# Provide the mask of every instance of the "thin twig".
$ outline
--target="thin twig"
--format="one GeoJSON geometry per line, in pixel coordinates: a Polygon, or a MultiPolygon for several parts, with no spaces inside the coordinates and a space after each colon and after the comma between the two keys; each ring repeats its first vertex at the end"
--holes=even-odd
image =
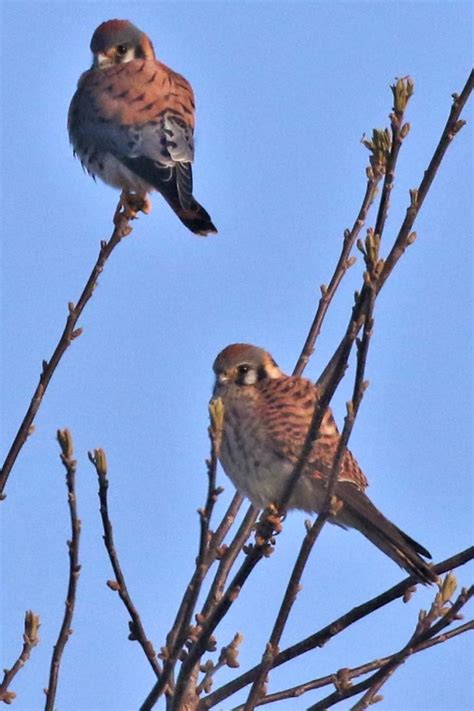
{"type": "Polygon", "coordinates": [[[96,449],[88,455],[97,472],[99,487],[100,510],[104,533],[103,539],[115,576],[115,580],[111,580],[106,583],[112,590],[116,591],[124,604],[130,616],[129,627],[130,633],[128,638],[132,641],[137,641],[142,648],[149,663],[158,678],[161,673],[161,667],[152,643],[146,635],[139,613],[130,596],[118,558],[113,537],[113,530],[108,511],[108,501],[107,497],[109,483],[107,477],[107,463],[104,449],[96,449]]]}
{"type": "Polygon", "coordinates": [[[461,113],[474,87],[474,71],[471,72],[460,95],[453,94],[453,103],[443,132],[427,169],[417,189],[411,192],[411,203],[406,212],[406,216],[391,250],[385,261],[385,265],[381,274],[379,288],[381,288],[392,271],[396,263],[412,240],[411,231],[415,220],[426,197],[443,158],[453,139],[459,132],[465,124],[465,120],[460,120],[461,113]]]}
{"type": "Polygon", "coordinates": [[[200,614],[200,619],[206,619],[210,613],[219,602],[224,592],[224,588],[231,570],[236,559],[249,538],[254,527],[257,518],[258,512],[253,506],[249,506],[245,515],[232,541],[225,549],[219,562],[219,565],[200,614]]]}
{"type": "MultiPolygon", "coordinates": [[[[225,593],[224,588],[231,570],[237,557],[244,547],[254,528],[258,513],[254,507],[250,505],[230,545],[224,551],[201,612],[196,615],[197,626],[193,629],[189,639],[190,643],[196,643],[199,639],[202,645],[205,641],[205,649],[211,650],[215,644],[212,633],[220,620],[214,621],[211,614],[216,611],[225,593]]],[[[181,689],[186,689],[188,685],[188,678],[191,674],[191,664],[179,673],[177,686],[178,690],[177,696],[178,700],[181,695],[181,689]]],[[[231,604],[235,599],[232,591],[229,597],[231,604]]],[[[231,584],[227,590],[235,591],[231,584]]],[[[246,564],[246,559],[241,566],[246,564]]],[[[202,684],[206,683],[204,678],[202,684]]],[[[206,677],[209,679],[209,672],[206,677]]]]}
{"type": "MultiPolygon", "coordinates": [[[[394,601],[404,596],[417,581],[414,576],[409,576],[396,585],[362,604],[357,606],[321,629],[280,652],[275,658],[273,668],[277,667],[304,654],[310,650],[323,646],[331,639],[355,623],[394,601]]],[[[253,682],[261,665],[257,665],[216,690],[201,700],[199,706],[199,711],[204,711],[221,702],[249,684],[253,682]]],[[[449,558],[433,566],[433,571],[438,575],[459,567],[474,559],[474,545],[449,558]]]]}
{"type": "Polygon", "coordinates": [[[9,686],[16,675],[19,671],[25,665],[29,658],[32,650],[39,642],[38,630],[40,626],[40,617],[31,611],[25,612],[23,640],[23,644],[21,652],[17,659],[10,669],[4,669],[4,674],[3,679],[0,685],[0,702],[7,704],[11,704],[16,697],[16,693],[9,690],[9,686]]]}
{"type": "Polygon", "coordinates": [[[302,375],[305,368],[314,350],[314,346],[321,329],[325,316],[332,300],[346,272],[355,263],[355,258],[350,258],[350,253],[363,226],[376,195],[378,184],[383,174],[382,166],[373,163],[367,170],[367,181],[365,194],[357,217],[351,230],[345,230],[343,237],[343,246],[333,274],[328,285],[321,285],[321,291],[322,295],[319,301],[316,313],[300,355],[293,371],[293,375],[302,375]]]}
{"type": "MultiPolygon", "coordinates": [[[[389,253],[384,262],[383,267],[379,276],[377,290],[380,291],[400,258],[408,246],[413,243],[416,236],[412,231],[413,225],[446,152],[453,138],[461,129],[465,122],[459,118],[462,111],[473,89],[474,75],[472,71],[460,95],[453,95],[454,99],[447,122],[429,165],[418,188],[410,191],[410,204],[407,209],[404,221],[389,253]]],[[[318,384],[323,390],[334,377],[334,371],[338,372],[344,363],[348,345],[354,337],[354,327],[357,333],[362,325],[357,326],[365,303],[364,290],[354,308],[347,330],[340,343],[318,380],[318,384]]]]}
{"type": "Polygon", "coordinates": [[[217,452],[216,433],[211,425],[208,432],[211,446],[210,456],[207,462],[208,482],[208,489],[205,507],[198,510],[200,518],[200,532],[199,549],[194,572],[185,592],[172,627],[167,636],[166,649],[161,649],[165,656],[163,672],[156,686],[156,693],[161,693],[169,684],[170,677],[178,659],[181,650],[188,636],[191,618],[206,574],[214,558],[209,557],[209,549],[212,538],[209,528],[210,520],[215,503],[223,488],[216,488],[217,452]]]}
{"type": "Polygon", "coordinates": [[[341,701],[352,697],[363,691],[370,689],[350,711],[363,711],[371,702],[375,703],[377,692],[385,682],[394,672],[413,652],[418,643],[423,643],[435,636],[455,619],[460,610],[474,594],[474,588],[472,587],[468,590],[463,590],[453,604],[438,622],[427,629],[413,635],[407,645],[398,652],[392,655],[388,661],[374,674],[356,685],[337,690],[320,701],[308,708],[307,711],[323,711],[341,701]]]}
{"type": "Polygon", "coordinates": [[[362,711],[375,701],[378,692],[393,673],[412,653],[417,644],[429,640],[448,626],[456,619],[460,619],[459,612],[474,593],[474,586],[469,590],[462,589],[456,600],[452,602],[451,598],[457,588],[457,580],[453,574],[449,573],[441,584],[429,611],[420,611],[417,625],[414,632],[405,647],[396,654],[377,671],[368,681],[368,690],[355,706],[355,711],[362,711]]]}
{"type": "MultiPolygon", "coordinates": [[[[190,679],[200,658],[206,650],[213,632],[237,598],[243,586],[254,568],[261,559],[270,555],[272,550],[274,522],[271,516],[263,516],[258,523],[255,544],[248,546],[247,554],[242,564],[219,601],[207,618],[201,622],[198,635],[191,647],[181,667],[175,689],[173,700],[173,708],[179,709],[190,679]]],[[[153,706],[158,698],[153,688],[142,705],[139,711],[149,711],[153,706]]]]}
{"type": "Polygon", "coordinates": [[[81,567],[79,563],[79,545],[81,529],[81,523],[77,514],[77,503],[75,483],[76,471],[76,461],[73,457],[73,444],[71,432],[67,429],[57,431],[57,437],[61,450],[60,458],[66,470],[66,481],[71,527],[71,540],[67,541],[69,553],[69,574],[68,587],[63,620],[51,660],[48,686],[45,692],[46,696],[45,711],[53,711],[58,687],[59,670],[63,653],[72,631],[71,627],[74,611],[79,576],[81,567]]]}
{"type": "MultiPolygon", "coordinates": [[[[305,682],[296,686],[272,693],[259,700],[258,706],[262,706],[291,698],[296,698],[301,696],[310,691],[315,690],[333,684],[337,686],[342,683],[346,684],[357,677],[378,669],[383,665],[391,661],[394,655],[376,659],[372,661],[351,669],[344,668],[335,673],[305,682]]],[[[421,642],[414,647],[412,651],[413,654],[420,652],[447,641],[467,632],[474,630],[474,619],[457,627],[447,632],[442,633],[424,642],[421,642]]],[[[243,711],[244,706],[237,706],[232,711],[243,711]]]]}
{"type": "MultiPolygon", "coordinates": [[[[151,691],[149,695],[150,703],[154,703],[171,685],[171,676],[182,648],[188,636],[191,617],[205,576],[211,565],[219,555],[221,543],[235,519],[243,500],[241,494],[235,494],[215,533],[209,533],[209,523],[215,497],[218,491],[215,487],[216,464],[217,465],[215,437],[211,429],[209,433],[211,440],[211,454],[208,463],[208,492],[205,510],[200,512],[201,527],[200,546],[200,551],[193,574],[185,592],[172,627],[167,637],[166,647],[161,649],[165,660],[163,672],[151,691]],[[206,528],[203,527],[203,518],[206,522],[206,528]],[[207,545],[202,544],[207,539],[207,545]]],[[[223,560],[221,560],[211,591],[222,568],[223,560]]],[[[222,558],[226,559],[231,555],[228,548],[222,558]]],[[[250,530],[244,539],[247,540],[250,530]]],[[[240,550],[242,543],[236,555],[240,550]]]]}
{"type": "Polygon", "coordinates": [[[98,258],[76,304],[69,302],[68,307],[68,314],[65,326],[53,353],[49,361],[44,360],[38,384],[22,422],[16,434],[0,472],[0,500],[5,498],[4,490],[12,468],[20,451],[33,430],[33,423],[51,379],[64,354],[72,341],[81,335],[83,328],[77,328],[77,323],[87,303],[91,298],[100,275],[104,268],[106,262],[115,248],[125,236],[131,233],[130,221],[135,215],[128,206],[123,207],[120,199],[114,217],[114,230],[108,242],[102,241],[98,258]]]}
{"type": "Polygon", "coordinates": [[[209,547],[210,552],[213,551],[214,559],[218,556],[218,552],[225,537],[233,524],[243,502],[243,496],[236,491],[221,521],[216,530],[212,535],[209,547]]]}

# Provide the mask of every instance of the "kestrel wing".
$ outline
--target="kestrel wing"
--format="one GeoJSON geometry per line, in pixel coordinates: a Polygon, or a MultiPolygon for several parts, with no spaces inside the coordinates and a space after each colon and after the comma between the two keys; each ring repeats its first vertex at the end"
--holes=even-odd
{"type": "MultiPolygon", "coordinates": [[[[261,401],[265,414],[264,422],[275,453],[279,456],[287,458],[295,464],[299,458],[311,424],[317,400],[315,387],[310,381],[297,377],[290,376],[268,380],[260,386],[261,401]]],[[[305,471],[308,475],[326,481],[330,474],[340,437],[338,428],[329,408],[324,415],[318,436],[308,457],[305,471]]],[[[346,450],[339,474],[339,480],[350,482],[362,490],[368,486],[367,480],[350,451],[346,450]]]]}
{"type": "Polygon", "coordinates": [[[189,185],[190,164],[193,158],[194,99],[192,89],[185,79],[157,61],[135,60],[101,70],[92,70],[83,74],[71,105],[69,120],[70,132],[77,138],[87,140],[101,150],[110,152],[118,159],[146,158],[164,165],[183,163],[182,191],[185,195],[189,185]]]}

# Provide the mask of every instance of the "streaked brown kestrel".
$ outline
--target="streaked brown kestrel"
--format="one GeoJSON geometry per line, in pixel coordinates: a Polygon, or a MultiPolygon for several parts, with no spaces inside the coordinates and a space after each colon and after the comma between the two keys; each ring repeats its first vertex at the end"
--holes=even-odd
{"type": "MultiPolygon", "coordinates": [[[[317,392],[312,382],[301,377],[285,375],[266,350],[247,344],[233,344],[224,349],[213,362],[216,381],[213,394],[213,401],[220,397],[223,405],[223,419],[219,450],[219,458],[224,470],[233,482],[239,492],[248,497],[254,506],[260,509],[280,501],[288,481],[300,456],[317,403],[317,392]]],[[[330,521],[343,527],[355,528],[404,569],[425,582],[436,582],[436,575],[421,556],[431,558],[429,552],[387,519],[372,503],[365,493],[368,481],[351,452],[346,450],[339,473],[335,494],[342,504],[330,521]]],[[[340,436],[331,411],[327,408],[317,438],[290,499],[288,508],[316,512],[320,511],[326,495],[326,488],[340,436]]]]}
{"type": "Polygon", "coordinates": [[[68,127],[71,143],[84,168],[94,177],[98,176],[107,184],[122,189],[126,195],[135,196],[137,204],[147,205],[146,193],[155,190],[160,192],[185,226],[195,234],[204,235],[217,232],[208,213],[193,197],[192,164],[194,153],[193,137],[195,108],[193,91],[186,79],[157,60],[151,42],[145,34],[127,20],[111,20],[101,24],[93,34],[90,46],[93,54],[92,67],[81,76],[69,110],[68,127]]]}

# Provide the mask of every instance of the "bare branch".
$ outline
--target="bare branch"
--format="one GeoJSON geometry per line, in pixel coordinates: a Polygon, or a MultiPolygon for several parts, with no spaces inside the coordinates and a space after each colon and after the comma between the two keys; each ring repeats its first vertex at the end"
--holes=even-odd
{"type": "Polygon", "coordinates": [[[113,537],[113,530],[108,511],[108,492],[107,463],[104,449],[96,449],[93,453],[89,452],[89,458],[96,470],[98,478],[99,488],[100,510],[104,533],[103,539],[116,578],[107,582],[108,587],[117,592],[125,606],[131,618],[129,622],[129,640],[138,642],[142,648],[151,667],[158,678],[161,673],[161,667],[158,661],[153,645],[146,635],[140,616],[130,596],[118,558],[113,537]]]}
{"type": "Polygon", "coordinates": [[[200,619],[205,619],[216,606],[222,597],[225,585],[233,565],[240,552],[249,538],[257,518],[258,512],[253,506],[250,506],[247,511],[232,541],[229,546],[223,548],[221,552],[221,557],[217,571],[200,614],[200,619]]]}
{"type": "MultiPolygon", "coordinates": [[[[277,667],[315,648],[324,646],[330,639],[339,634],[353,624],[399,598],[403,598],[416,582],[414,576],[409,576],[396,585],[362,604],[357,606],[321,629],[295,644],[278,653],[274,661],[273,667],[277,667]]],[[[246,672],[219,688],[201,700],[198,709],[202,711],[213,707],[249,684],[253,682],[261,665],[257,665],[246,672]]],[[[474,545],[449,558],[433,566],[433,571],[438,575],[459,567],[474,559],[474,545]]]]}
{"type": "Polygon", "coordinates": [[[67,542],[69,553],[69,577],[67,594],[63,619],[57,641],[55,645],[51,661],[48,687],[45,691],[46,696],[45,711],[52,711],[54,707],[58,684],[59,670],[64,649],[72,632],[71,627],[74,611],[78,581],[81,567],[79,563],[79,545],[81,529],[81,524],[77,514],[77,504],[75,483],[76,471],[76,461],[73,457],[73,441],[69,429],[57,430],[57,439],[61,448],[60,458],[66,470],[66,482],[71,525],[71,539],[67,542]]]}
{"type": "Polygon", "coordinates": [[[474,586],[467,590],[463,589],[456,600],[438,622],[426,628],[424,626],[413,634],[407,645],[389,659],[374,675],[354,686],[350,686],[344,689],[337,690],[317,703],[308,708],[308,711],[323,711],[344,699],[350,698],[365,690],[369,690],[352,709],[352,711],[362,711],[370,705],[380,699],[376,695],[382,686],[394,672],[415,650],[418,644],[422,644],[439,633],[445,627],[452,623],[457,616],[460,610],[474,594],[474,586]]]}
{"type": "Polygon", "coordinates": [[[167,637],[166,648],[162,648],[162,653],[165,660],[163,672],[159,681],[155,686],[155,694],[159,695],[169,684],[169,680],[181,650],[188,637],[190,621],[206,574],[214,558],[210,548],[212,540],[212,535],[209,529],[210,520],[215,503],[222,490],[221,488],[216,488],[216,478],[218,443],[219,434],[213,424],[208,429],[211,446],[210,458],[207,462],[208,476],[208,489],[206,503],[204,509],[199,509],[200,523],[200,537],[198,554],[195,570],[185,592],[173,625],[167,637]]]}
{"type": "Polygon", "coordinates": [[[236,491],[217,529],[212,535],[209,548],[211,553],[213,550],[214,559],[218,557],[219,549],[225,537],[233,524],[243,502],[243,497],[236,491]]]}
{"type": "Polygon", "coordinates": [[[120,199],[114,217],[115,228],[108,242],[102,241],[98,258],[95,264],[77,303],[69,303],[66,324],[53,353],[49,361],[43,361],[41,373],[38,384],[22,422],[17,432],[0,472],[0,500],[5,498],[4,490],[9,476],[17,457],[28,437],[33,432],[33,423],[51,379],[64,354],[72,341],[81,335],[82,329],[76,328],[78,320],[91,297],[97,284],[98,279],[110,255],[123,238],[132,232],[129,222],[137,215],[120,199]]]}
{"type": "MultiPolygon", "coordinates": [[[[354,678],[378,669],[383,665],[391,661],[395,655],[391,655],[383,658],[380,658],[351,669],[345,668],[341,669],[337,672],[320,678],[305,682],[296,686],[270,694],[259,700],[258,706],[261,706],[291,698],[297,698],[310,691],[332,684],[338,686],[342,684],[347,684],[354,678]]],[[[425,650],[454,638],[466,632],[474,630],[474,620],[466,623],[426,641],[418,644],[413,648],[412,653],[414,654],[425,650]]],[[[244,706],[239,706],[232,711],[243,711],[244,706]]]]}
{"type": "Polygon", "coordinates": [[[350,258],[350,253],[365,222],[367,215],[376,195],[378,184],[383,174],[380,165],[374,164],[367,168],[367,181],[366,190],[359,213],[351,230],[345,230],[343,237],[343,246],[333,274],[328,286],[322,284],[321,289],[322,295],[319,301],[316,313],[300,355],[293,371],[293,375],[302,375],[311,355],[314,350],[314,346],[321,329],[325,316],[335,294],[347,270],[354,264],[355,258],[350,258]]]}
{"type": "MultiPolygon", "coordinates": [[[[464,124],[459,118],[473,87],[473,73],[471,73],[460,96],[454,95],[454,101],[443,133],[418,189],[410,192],[410,203],[402,226],[387,257],[384,261],[378,278],[377,293],[379,292],[407,247],[414,241],[415,235],[411,231],[417,216],[444,156],[453,138],[457,134],[464,124]]],[[[356,303],[345,334],[332,357],[318,380],[318,384],[325,390],[333,381],[335,376],[347,363],[347,351],[361,327],[360,317],[364,310],[366,293],[364,288],[356,303]]],[[[398,140],[403,139],[407,132],[402,121],[404,117],[398,117],[398,136],[392,140],[392,158],[396,158],[398,154],[398,140]]],[[[390,164],[387,169],[389,173],[394,169],[390,164]]],[[[381,215],[379,222],[383,227],[384,221],[381,215]]],[[[392,130],[397,125],[392,123],[392,130]]],[[[380,238],[382,233],[376,233],[380,238]]]]}
{"type": "MultiPolygon", "coordinates": [[[[242,526],[229,547],[222,551],[221,545],[239,510],[243,499],[241,495],[235,494],[215,533],[209,532],[209,523],[215,499],[221,490],[215,488],[217,440],[215,429],[212,427],[208,430],[211,441],[211,454],[208,463],[208,493],[205,509],[199,511],[201,524],[200,550],[195,569],[185,592],[172,627],[167,637],[166,645],[161,651],[165,662],[163,672],[147,698],[148,702],[153,705],[160,696],[172,685],[171,676],[182,649],[190,634],[190,621],[205,576],[216,558],[222,558],[206,601],[215,601],[216,593],[225,582],[228,572],[249,535],[256,517],[256,511],[248,524],[248,513],[244,520],[247,524],[245,536],[242,541],[242,526]]],[[[208,614],[209,607],[204,614],[208,614]]]]}
{"type": "MultiPolygon", "coordinates": [[[[199,620],[199,629],[195,631],[195,639],[181,667],[173,697],[173,708],[179,709],[192,675],[201,656],[207,649],[213,632],[239,595],[242,588],[257,563],[264,557],[268,557],[273,549],[273,534],[275,526],[275,519],[267,511],[261,518],[258,524],[254,544],[248,546],[245,559],[221,598],[204,621],[199,620]]],[[[156,692],[153,688],[142,705],[139,711],[147,711],[152,708],[157,699],[156,692]]],[[[252,514],[254,509],[250,508],[248,514],[252,514]]]]}
{"type": "Polygon", "coordinates": [[[23,641],[23,646],[20,655],[10,669],[4,669],[4,674],[2,682],[0,685],[0,701],[6,704],[11,704],[16,697],[16,693],[8,689],[13,679],[19,671],[25,665],[29,658],[32,650],[39,642],[38,632],[40,625],[40,617],[31,611],[25,613],[23,641]]]}
{"type": "Polygon", "coordinates": [[[427,169],[419,186],[416,190],[411,191],[410,205],[407,209],[404,221],[393,246],[386,260],[380,279],[379,289],[381,288],[406,248],[413,240],[411,233],[416,218],[426,197],[443,158],[453,139],[466,123],[459,118],[474,86],[474,74],[472,70],[460,95],[453,94],[453,103],[444,130],[427,169]]]}

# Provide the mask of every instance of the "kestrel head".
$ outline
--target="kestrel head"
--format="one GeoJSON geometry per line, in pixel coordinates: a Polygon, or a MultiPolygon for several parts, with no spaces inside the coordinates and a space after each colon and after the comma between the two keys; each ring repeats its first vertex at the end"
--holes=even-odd
{"type": "Polygon", "coordinates": [[[274,379],[281,378],[283,374],[269,353],[258,347],[248,344],[231,344],[219,353],[212,367],[216,376],[216,387],[231,383],[241,386],[250,386],[265,379],[274,379]]]}
{"type": "Polygon", "coordinates": [[[103,68],[132,61],[136,59],[155,59],[153,46],[148,37],[128,20],[120,20],[114,19],[102,23],[95,31],[92,37],[90,47],[94,56],[93,63],[93,68],[103,68]]]}

